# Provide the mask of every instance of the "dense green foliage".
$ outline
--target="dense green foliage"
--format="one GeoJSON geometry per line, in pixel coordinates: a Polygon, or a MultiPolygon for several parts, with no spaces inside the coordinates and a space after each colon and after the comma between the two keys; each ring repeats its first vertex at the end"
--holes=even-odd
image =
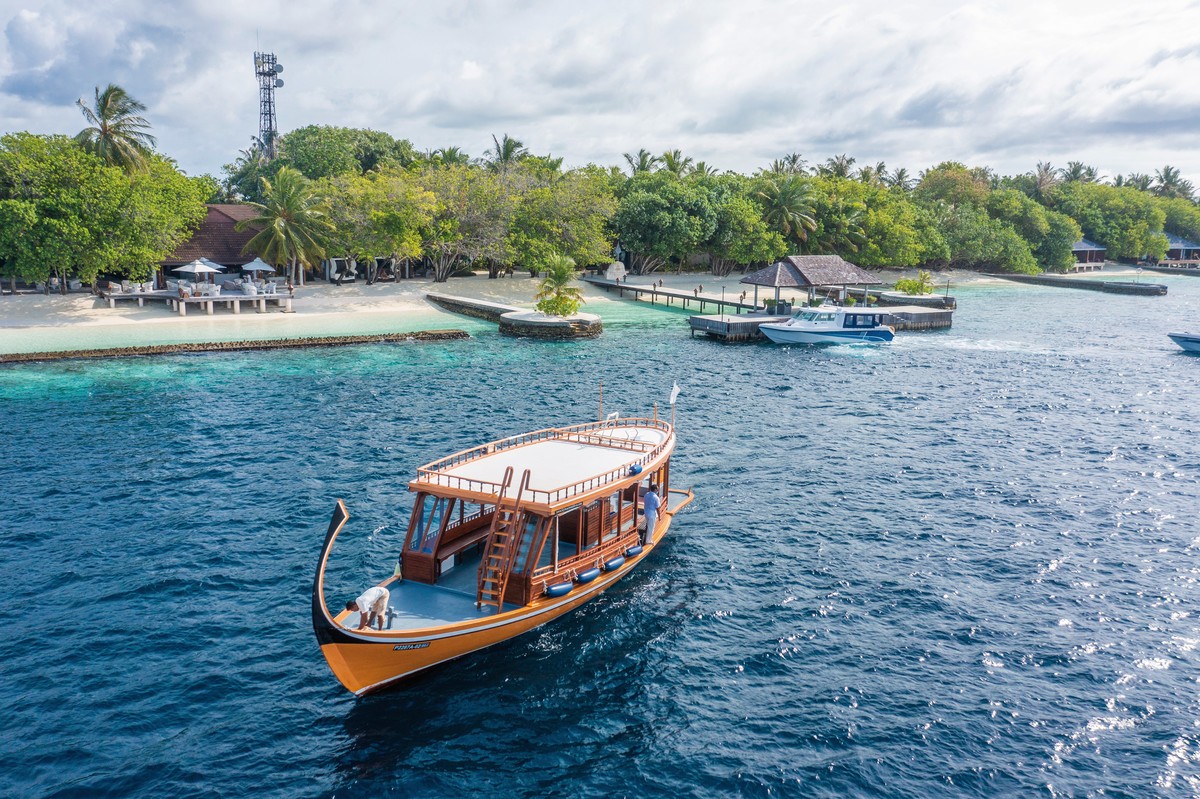
{"type": "Polygon", "coordinates": [[[142,276],[174,248],[203,215],[203,202],[250,202],[260,210],[251,250],[276,264],[305,269],[330,256],[365,262],[372,281],[377,260],[423,261],[439,282],[460,270],[485,268],[492,278],[519,268],[538,275],[563,258],[588,266],[607,263],[619,245],[635,273],[708,266],[717,276],[760,266],[789,253],[836,254],[867,268],[953,267],[1026,273],[1070,268],[1073,243],[1085,235],[1106,247],[1109,259],[1163,258],[1167,231],[1200,241],[1200,214],[1192,186],[1173,166],[1106,179],[1095,167],[1074,160],[1061,170],[1044,161],[1026,174],[1000,177],[986,168],[945,161],[914,177],[907,171],[838,154],[813,167],[798,153],[786,154],[752,176],[723,172],[678,150],[626,152],[624,168],[592,165],[564,171],[562,158],[536,154],[506,132],[477,160],[453,145],[417,153],[410,142],[380,131],[310,124],[280,136],[273,160],[257,142],[224,168],[223,179],[184,176],[156,152],[142,105],[112,84],[80,108],[90,125],[74,139],[16,134],[4,137],[0,162],[0,275],[38,281],[52,274],[93,277],[101,273],[142,276]]]}
{"type": "Polygon", "coordinates": [[[204,217],[205,187],[178,172],[163,157],[146,153],[140,171],[129,173],[119,166],[109,166],[65,136],[37,136],[26,132],[0,137],[0,276],[42,283],[56,276],[64,289],[69,276],[91,283],[101,274],[144,280],[189,234],[204,217]]]}

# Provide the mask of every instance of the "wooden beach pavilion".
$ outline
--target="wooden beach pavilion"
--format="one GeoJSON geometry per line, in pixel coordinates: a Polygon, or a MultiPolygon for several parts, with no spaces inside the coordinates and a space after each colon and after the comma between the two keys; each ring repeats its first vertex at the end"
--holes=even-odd
{"type": "Polygon", "coordinates": [[[810,300],[814,299],[817,287],[840,288],[843,296],[847,287],[876,285],[883,282],[876,276],[836,255],[792,255],[744,277],[740,282],[755,285],[754,304],[758,306],[758,286],[775,287],[775,303],[778,307],[781,288],[806,289],[810,300]]]}

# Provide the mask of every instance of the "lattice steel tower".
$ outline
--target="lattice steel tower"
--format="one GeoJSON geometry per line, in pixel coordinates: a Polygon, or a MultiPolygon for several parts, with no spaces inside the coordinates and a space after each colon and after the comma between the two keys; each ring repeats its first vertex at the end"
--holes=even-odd
{"type": "Polygon", "coordinates": [[[277,134],[274,89],[284,85],[284,81],[277,76],[283,71],[283,66],[278,64],[273,53],[254,53],[255,70],[259,85],[260,98],[260,117],[258,138],[266,159],[273,159],[276,154],[276,142],[277,134]]]}

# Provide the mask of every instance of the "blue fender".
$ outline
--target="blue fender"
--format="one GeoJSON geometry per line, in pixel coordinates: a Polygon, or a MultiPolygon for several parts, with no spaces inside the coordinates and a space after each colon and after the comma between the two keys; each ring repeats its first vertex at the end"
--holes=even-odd
{"type": "Polygon", "coordinates": [[[545,597],[558,597],[563,596],[570,592],[573,588],[573,584],[568,582],[551,585],[547,585],[544,590],[545,597]]]}
{"type": "Polygon", "coordinates": [[[601,571],[598,567],[593,567],[593,568],[579,574],[575,577],[575,581],[582,584],[590,582],[600,575],[601,571]]]}
{"type": "Polygon", "coordinates": [[[625,562],[625,556],[617,556],[607,561],[603,564],[603,567],[606,572],[611,572],[621,567],[625,562]]]}

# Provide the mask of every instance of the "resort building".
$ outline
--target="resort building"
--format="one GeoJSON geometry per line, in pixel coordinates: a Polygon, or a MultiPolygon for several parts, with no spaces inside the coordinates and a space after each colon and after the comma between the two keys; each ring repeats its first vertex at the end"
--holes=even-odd
{"type": "Polygon", "coordinates": [[[258,212],[250,206],[238,204],[208,204],[205,219],[189,239],[180,245],[161,265],[160,271],[169,273],[172,269],[202,258],[227,267],[239,267],[253,260],[257,254],[243,251],[246,245],[258,231],[252,228],[240,231],[235,228],[240,221],[256,218],[258,212]]]}
{"type": "Polygon", "coordinates": [[[1072,247],[1072,251],[1076,263],[1103,263],[1106,259],[1106,247],[1084,238],[1077,242],[1072,247]]]}
{"type": "Polygon", "coordinates": [[[1168,250],[1164,262],[1200,261],[1200,244],[1171,233],[1166,233],[1168,240],[1168,250]]]}

